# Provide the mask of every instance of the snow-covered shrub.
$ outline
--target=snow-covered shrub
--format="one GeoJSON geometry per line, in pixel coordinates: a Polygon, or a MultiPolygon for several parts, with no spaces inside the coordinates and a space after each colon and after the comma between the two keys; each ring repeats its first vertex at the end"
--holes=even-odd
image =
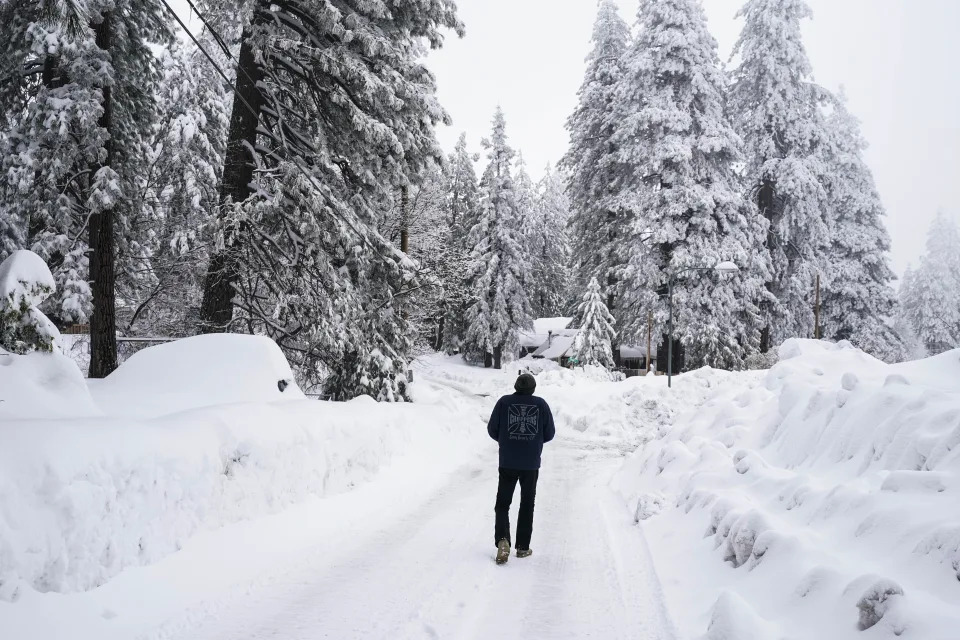
{"type": "Polygon", "coordinates": [[[903,595],[903,589],[896,583],[887,579],[880,579],[864,592],[857,604],[859,611],[859,629],[865,630],[875,626],[884,616],[890,608],[894,597],[903,595]]]}
{"type": "Polygon", "coordinates": [[[55,281],[47,265],[37,254],[27,250],[20,250],[11,254],[0,266],[0,347],[17,354],[24,354],[34,351],[54,351],[59,337],[59,332],[53,324],[37,307],[56,290],[55,281]]]}

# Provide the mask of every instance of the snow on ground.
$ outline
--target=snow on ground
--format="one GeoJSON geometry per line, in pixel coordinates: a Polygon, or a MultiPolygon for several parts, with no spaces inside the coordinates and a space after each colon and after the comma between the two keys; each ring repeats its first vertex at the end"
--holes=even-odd
{"type": "MultiPolygon", "coordinates": [[[[548,446],[539,494],[533,557],[498,568],[493,562],[492,509],[496,488],[496,444],[485,435],[485,422],[498,395],[511,391],[517,371],[485,371],[439,355],[417,363],[413,405],[380,405],[365,399],[344,403],[272,399],[189,408],[182,396],[168,406],[180,412],[160,416],[146,386],[168,384],[155,376],[161,372],[176,379],[182,371],[155,349],[151,366],[117,370],[118,378],[92,386],[107,415],[97,419],[8,421],[0,429],[0,564],[4,576],[0,615],[4,639],[263,638],[585,637],[672,639],[675,635],[641,533],[607,485],[631,445],[621,437],[626,427],[569,428],[589,412],[629,400],[643,404],[640,382],[612,383],[598,371],[572,373],[549,364],[526,362],[516,365],[538,369],[542,393],[557,405],[560,436],[548,446]],[[134,395],[152,406],[139,411],[134,395]]],[[[278,375],[270,358],[247,362],[237,360],[231,376],[264,375],[264,384],[278,375]]],[[[680,405],[672,400],[670,408],[651,410],[651,416],[672,414],[680,405]]],[[[655,419],[634,428],[637,432],[658,432],[655,419]]],[[[197,386],[197,370],[182,377],[197,386]]]]}
{"type": "Polygon", "coordinates": [[[412,451],[453,458],[471,442],[458,428],[465,418],[454,404],[438,396],[418,405],[386,406],[364,397],[345,404],[309,401],[292,385],[279,392],[277,381],[291,376],[278,347],[265,339],[246,336],[205,336],[144,350],[94,388],[95,405],[73,363],[58,354],[0,355],[0,538],[0,601],[12,602],[41,593],[83,591],[99,586],[129,567],[152,563],[178,550],[192,535],[230,523],[275,512],[312,497],[335,494],[367,480],[396,457],[412,451]]]}
{"type": "Polygon", "coordinates": [[[673,427],[635,453],[614,481],[646,533],[680,637],[713,640],[904,638],[923,640],[957,640],[960,622],[960,350],[919,362],[888,366],[844,344],[792,340],[781,347],[781,362],[761,378],[743,377],[741,388],[721,393],[674,421],[673,427]]]}
{"type": "Polygon", "coordinates": [[[364,398],[345,404],[304,400],[295,387],[278,388],[290,371],[268,342],[227,337],[219,354],[215,337],[146,349],[87,394],[59,356],[8,356],[0,365],[0,383],[34,370],[22,388],[41,387],[62,376],[63,402],[53,392],[0,418],[0,637],[11,640],[321,638],[624,638],[693,640],[956,639],[960,598],[960,352],[890,367],[842,344],[790,341],[770,372],[698,371],[676,377],[671,390],[662,376],[616,381],[600,369],[569,371],[548,362],[526,359],[497,371],[468,366],[459,359],[432,354],[416,362],[413,405],[383,405],[364,398]],[[532,558],[493,565],[492,509],[496,487],[496,445],[484,433],[489,410],[522,370],[532,370],[557,419],[558,438],[546,447],[538,492],[532,558]]]}

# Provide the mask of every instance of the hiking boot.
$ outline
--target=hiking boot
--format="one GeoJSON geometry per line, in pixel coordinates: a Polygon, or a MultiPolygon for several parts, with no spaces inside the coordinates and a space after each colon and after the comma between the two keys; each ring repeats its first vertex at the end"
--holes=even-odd
{"type": "Polygon", "coordinates": [[[510,543],[505,537],[498,542],[497,547],[496,563],[500,565],[504,564],[508,561],[510,553],[510,543]]]}
{"type": "Polygon", "coordinates": [[[532,549],[516,549],[516,556],[519,558],[524,558],[528,557],[532,555],[532,549]]]}

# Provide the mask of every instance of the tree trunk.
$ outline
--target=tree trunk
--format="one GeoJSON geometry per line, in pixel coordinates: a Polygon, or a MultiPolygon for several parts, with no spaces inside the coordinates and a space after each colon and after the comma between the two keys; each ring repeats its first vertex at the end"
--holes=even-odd
{"type": "Polygon", "coordinates": [[[440,351],[443,346],[443,338],[445,330],[445,324],[446,316],[445,312],[442,312],[438,319],[434,348],[435,351],[440,351]]]}
{"type": "MultiPolygon", "coordinates": [[[[104,378],[117,368],[116,314],[115,303],[115,265],[114,212],[112,207],[92,212],[89,221],[90,277],[93,302],[93,309],[90,321],[90,378],[104,378]]],[[[105,144],[106,156],[101,168],[111,166],[113,159],[112,95],[111,86],[102,87],[103,111],[98,124],[109,136],[105,144]]],[[[103,51],[110,52],[112,36],[110,12],[104,12],[101,23],[94,25],[97,46],[103,51]]]]}
{"type": "MultiPolygon", "coordinates": [[[[672,367],[672,374],[677,375],[683,371],[685,363],[685,358],[684,347],[682,343],[678,338],[674,337],[672,352],[673,356],[672,367]]],[[[666,373],[668,369],[667,366],[668,359],[669,345],[668,335],[663,334],[657,349],[656,362],[658,372],[666,373]]]]}
{"type": "Polygon", "coordinates": [[[770,325],[768,324],[761,330],[760,347],[760,352],[765,354],[769,351],[771,347],[770,342],[770,336],[771,332],[770,325]]]}
{"type": "Polygon", "coordinates": [[[493,360],[494,358],[494,368],[498,370],[502,368],[502,362],[503,346],[499,345],[494,348],[493,360]]]}
{"type": "Polygon", "coordinates": [[[405,254],[409,254],[409,191],[408,186],[404,185],[401,189],[401,226],[400,235],[401,251],[405,254]]]}
{"type": "MultiPolygon", "coordinates": [[[[258,85],[262,77],[260,68],[256,63],[250,27],[243,31],[238,63],[238,69],[219,199],[222,215],[227,212],[229,203],[239,204],[246,201],[252,193],[251,183],[254,175],[255,161],[250,152],[256,145],[259,116],[263,100],[258,85]]],[[[240,230],[233,223],[224,226],[224,248],[211,256],[206,275],[200,317],[200,331],[204,333],[222,332],[227,330],[232,320],[234,291],[239,271],[234,251],[240,230]]]]}
{"type": "Polygon", "coordinates": [[[485,352],[484,357],[484,368],[491,368],[493,365],[493,355],[489,352],[485,352]]]}

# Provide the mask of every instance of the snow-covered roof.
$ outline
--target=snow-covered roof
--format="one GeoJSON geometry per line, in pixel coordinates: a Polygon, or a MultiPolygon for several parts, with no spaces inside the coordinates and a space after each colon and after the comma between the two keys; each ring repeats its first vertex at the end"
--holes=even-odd
{"type": "Polygon", "coordinates": [[[556,335],[550,340],[544,342],[536,352],[534,352],[533,357],[540,357],[551,360],[563,357],[573,344],[576,337],[577,330],[569,331],[562,332],[570,335],[556,335]]]}
{"type": "Polygon", "coordinates": [[[532,332],[526,331],[521,331],[519,337],[520,345],[525,348],[536,348],[545,343],[548,339],[551,331],[555,334],[566,329],[572,323],[572,318],[568,317],[556,317],[552,318],[543,318],[535,319],[533,323],[534,327],[532,332]]]}
{"type": "Polygon", "coordinates": [[[620,354],[622,358],[632,359],[645,358],[647,353],[646,347],[623,345],[620,348],[620,354]]]}

